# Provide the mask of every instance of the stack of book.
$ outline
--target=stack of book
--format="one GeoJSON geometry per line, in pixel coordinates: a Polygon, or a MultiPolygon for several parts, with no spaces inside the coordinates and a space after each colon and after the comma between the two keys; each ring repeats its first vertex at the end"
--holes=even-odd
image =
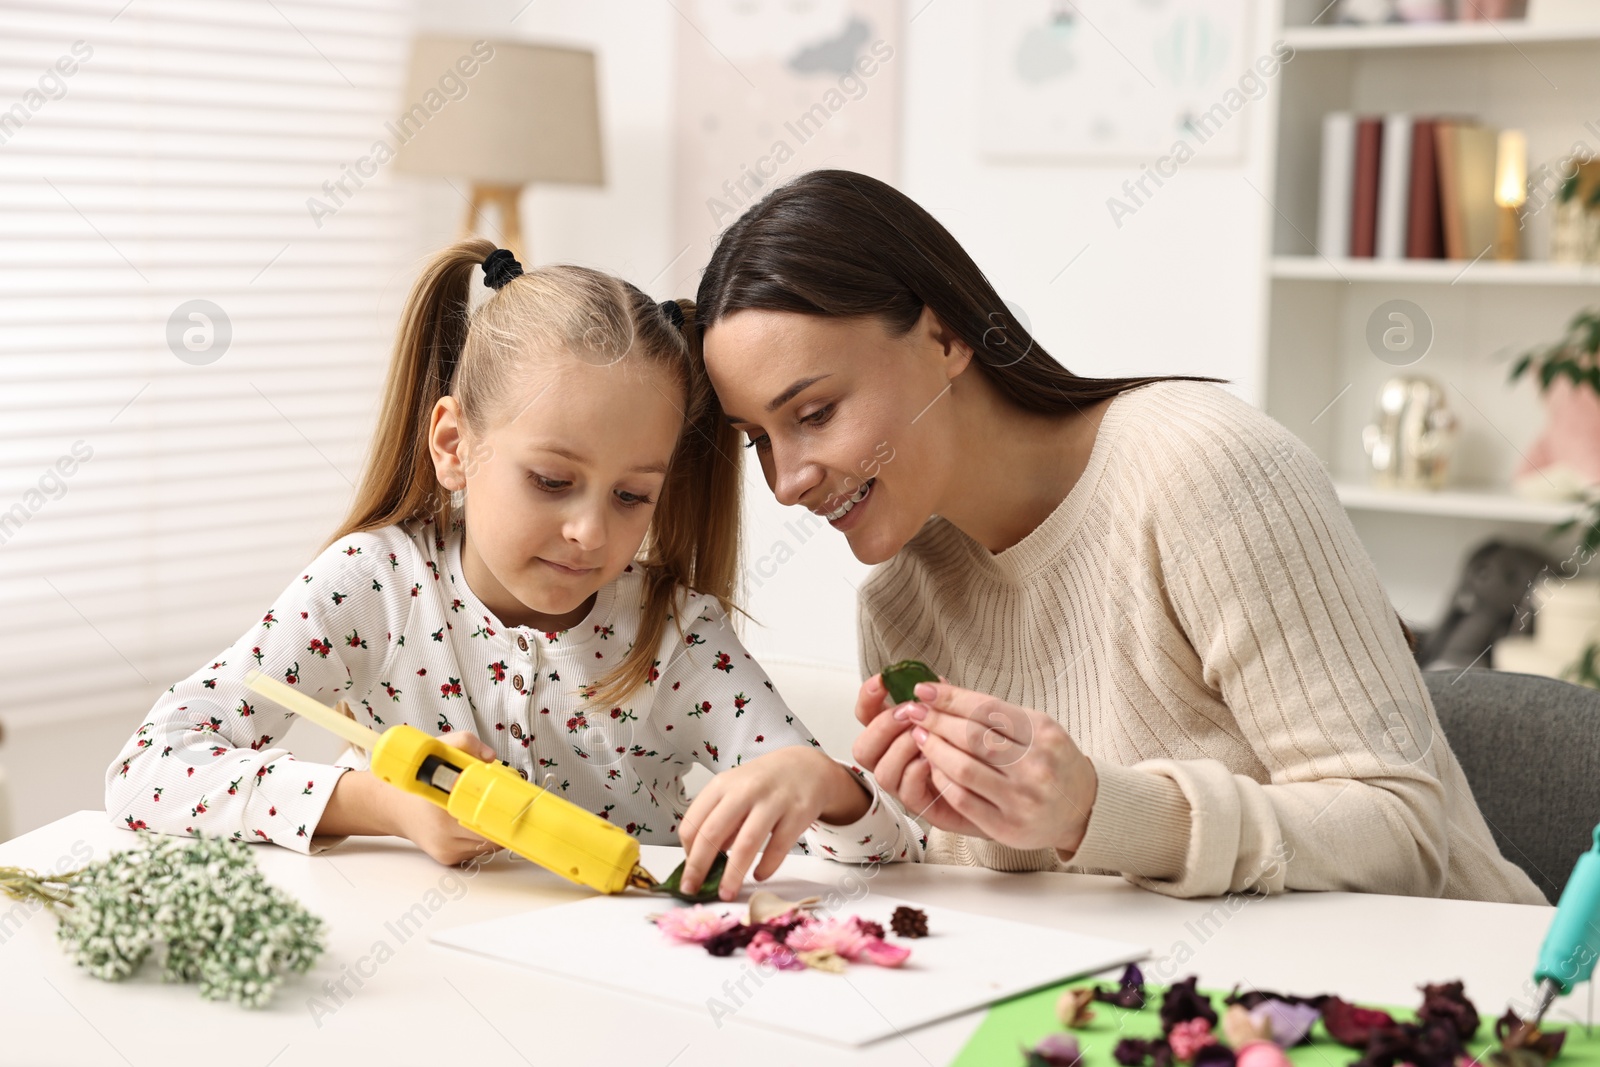
{"type": "Polygon", "coordinates": [[[1324,116],[1317,249],[1328,258],[1359,257],[1390,259],[1475,259],[1495,242],[1498,220],[1494,195],[1499,130],[1468,120],[1397,113],[1374,116],[1335,111],[1324,116]]]}

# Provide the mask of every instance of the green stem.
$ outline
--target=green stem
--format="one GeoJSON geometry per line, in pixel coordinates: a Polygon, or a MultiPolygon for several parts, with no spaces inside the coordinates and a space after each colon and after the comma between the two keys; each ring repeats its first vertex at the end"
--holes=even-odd
{"type": "Polygon", "coordinates": [[[0,867],[0,892],[19,901],[38,900],[53,908],[57,906],[73,907],[73,880],[82,873],[82,869],[71,871],[52,877],[42,876],[32,870],[16,867],[0,867]]]}

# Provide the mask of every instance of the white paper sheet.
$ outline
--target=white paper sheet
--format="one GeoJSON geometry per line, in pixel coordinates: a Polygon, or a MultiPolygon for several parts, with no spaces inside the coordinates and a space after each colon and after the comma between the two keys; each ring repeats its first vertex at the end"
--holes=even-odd
{"type": "MultiPolygon", "coordinates": [[[[1144,959],[1150,951],[1136,945],[907,901],[874,893],[843,900],[832,914],[878,920],[887,930],[894,907],[907,903],[927,912],[930,936],[919,939],[888,938],[911,948],[911,956],[899,969],[852,962],[844,974],[756,967],[741,950],[728,957],[713,957],[699,946],[672,943],[646,917],[680,905],[668,897],[631,894],[596,898],[432,933],[431,941],[549,973],[704,1013],[715,1022],[765,1026],[824,1041],[860,1046],[1036,988],[1144,959]]],[[[775,880],[761,886],[791,901],[813,894],[839,900],[839,888],[793,880],[775,880]]],[[[748,888],[736,903],[710,905],[744,918],[748,888]]]]}

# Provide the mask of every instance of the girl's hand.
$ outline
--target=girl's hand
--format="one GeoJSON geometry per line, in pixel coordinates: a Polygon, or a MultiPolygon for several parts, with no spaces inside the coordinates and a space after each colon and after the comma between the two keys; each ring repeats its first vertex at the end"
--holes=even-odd
{"type": "Polygon", "coordinates": [[[914,817],[923,818],[938,828],[964,835],[986,837],[986,833],[944,800],[932,782],[932,767],[924,757],[913,733],[915,723],[905,717],[903,710],[917,706],[915,702],[894,706],[878,674],[865,681],[858,693],[856,717],[867,726],[854,742],[852,753],[856,762],[873,773],[880,786],[900,800],[914,817]]]}
{"type": "Polygon", "coordinates": [[[688,856],[680,884],[685,893],[696,892],[718,851],[726,851],[729,857],[718,893],[723,900],[734,899],[759,850],[763,855],[753,878],[762,882],[776,871],[789,851],[814,820],[844,825],[863,817],[870,805],[870,796],[847,770],[817,749],[798,745],[779,749],[716,775],[698,794],[680,824],[680,837],[688,856]]]}
{"type": "MultiPolygon", "coordinates": [[[[920,683],[916,688],[918,700],[894,711],[910,728],[909,738],[928,768],[926,786],[934,798],[927,813],[935,826],[970,834],[933,816],[951,813],[982,836],[1019,849],[1051,847],[1068,856],[1076,851],[1084,837],[1098,782],[1093,765],[1061,727],[1047,715],[987,695],[941,683],[920,683]]],[[[923,796],[923,781],[914,761],[900,778],[901,799],[916,811],[915,801],[923,796]]],[[[883,762],[895,759],[903,739],[896,739],[883,762]]],[[[881,772],[875,772],[880,785],[892,789],[881,772]]]]}
{"type": "MultiPolygon", "coordinates": [[[[410,839],[441,865],[456,865],[479,856],[490,856],[501,847],[468,830],[446,811],[425,798],[390,788],[387,799],[392,834],[410,839]]],[[[494,751],[473,734],[453,731],[439,738],[442,742],[486,761],[495,758],[494,751]]]]}

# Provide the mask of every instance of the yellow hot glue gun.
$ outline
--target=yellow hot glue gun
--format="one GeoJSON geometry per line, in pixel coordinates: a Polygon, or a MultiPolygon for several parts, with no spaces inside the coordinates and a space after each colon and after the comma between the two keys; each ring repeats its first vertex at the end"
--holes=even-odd
{"type": "Polygon", "coordinates": [[[441,806],[465,828],[569,880],[607,894],[616,894],[631,886],[653,890],[659,883],[639,865],[640,849],[637,840],[613,824],[536,785],[501,763],[482,761],[406,723],[389,726],[381,735],[285,684],[253,670],[244,677],[249,688],[369,752],[371,771],[377,778],[441,806]]]}

